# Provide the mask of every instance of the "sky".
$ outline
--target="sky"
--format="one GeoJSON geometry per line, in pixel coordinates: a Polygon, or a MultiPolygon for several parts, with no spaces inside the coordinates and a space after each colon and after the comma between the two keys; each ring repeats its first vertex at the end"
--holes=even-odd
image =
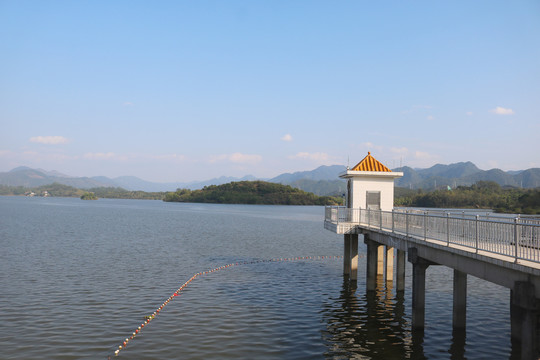
{"type": "Polygon", "coordinates": [[[519,1],[262,1],[136,1],[56,1],[0,0],[0,173],[20,166],[56,170],[72,176],[137,176],[145,180],[163,182],[203,180],[221,176],[270,178],[286,172],[311,170],[321,165],[355,165],[369,152],[388,167],[426,168],[434,165],[471,161],[482,169],[500,168],[506,171],[540,167],[540,1],[519,1]]]}

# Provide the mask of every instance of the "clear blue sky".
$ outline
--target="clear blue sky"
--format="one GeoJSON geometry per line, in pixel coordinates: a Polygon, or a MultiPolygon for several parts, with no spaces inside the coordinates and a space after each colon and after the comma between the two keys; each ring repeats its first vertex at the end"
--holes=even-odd
{"type": "Polygon", "coordinates": [[[201,180],[223,175],[272,177],[281,173],[313,169],[322,164],[357,164],[368,152],[390,167],[405,165],[421,168],[470,160],[483,169],[514,170],[540,166],[540,1],[108,1],[0,1],[0,172],[22,165],[58,171],[76,176],[108,176],[133,175],[156,182],[201,180]]]}

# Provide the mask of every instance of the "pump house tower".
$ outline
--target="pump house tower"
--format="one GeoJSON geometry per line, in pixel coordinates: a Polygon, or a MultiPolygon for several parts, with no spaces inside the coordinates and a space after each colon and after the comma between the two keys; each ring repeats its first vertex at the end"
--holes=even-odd
{"type": "Polygon", "coordinates": [[[346,207],[356,209],[365,209],[389,211],[393,210],[394,198],[394,179],[403,176],[403,172],[393,172],[387,167],[377,160],[369,152],[366,157],[351,169],[347,169],[344,173],[340,174],[339,177],[347,180],[347,188],[346,207]]]}

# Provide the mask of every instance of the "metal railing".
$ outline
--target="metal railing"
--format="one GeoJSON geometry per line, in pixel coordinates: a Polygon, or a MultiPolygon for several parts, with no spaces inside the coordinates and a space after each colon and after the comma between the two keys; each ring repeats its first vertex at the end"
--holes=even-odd
{"type": "Polygon", "coordinates": [[[345,223],[372,229],[377,229],[397,233],[422,240],[439,240],[448,246],[452,244],[470,248],[473,252],[483,251],[512,257],[514,261],[525,260],[540,263],[540,220],[527,217],[517,217],[513,218],[493,215],[475,215],[455,213],[430,213],[426,211],[410,210],[400,210],[386,211],[328,206],[325,209],[325,220],[336,224],[345,223]]]}

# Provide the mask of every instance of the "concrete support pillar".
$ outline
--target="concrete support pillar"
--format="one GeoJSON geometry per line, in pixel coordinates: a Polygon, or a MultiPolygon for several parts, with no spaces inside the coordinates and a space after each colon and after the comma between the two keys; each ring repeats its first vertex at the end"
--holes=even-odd
{"type": "Polygon", "coordinates": [[[394,280],[394,248],[392,247],[388,247],[387,245],[386,254],[386,281],[390,282],[394,280]]]}
{"type": "Polygon", "coordinates": [[[521,331],[522,313],[522,309],[516,304],[514,300],[515,297],[513,288],[510,292],[510,306],[511,328],[511,338],[519,342],[521,338],[521,331]]]}
{"type": "Polygon", "coordinates": [[[453,328],[462,330],[466,328],[466,318],[467,296],[467,274],[454,269],[453,290],[453,328]]]}
{"type": "Polygon", "coordinates": [[[396,291],[404,291],[405,287],[405,269],[406,265],[405,256],[405,251],[397,249],[396,270],[396,291]]]}
{"type": "Polygon", "coordinates": [[[351,270],[350,277],[351,281],[357,281],[358,273],[357,269],[358,267],[358,234],[351,234],[350,237],[350,256],[351,270]]]}
{"type": "Polygon", "coordinates": [[[343,274],[346,276],[350,276],[351,270],[351,258],[350,253],[351,247],[350,243],[351,243],[350,237],[352,237],[348,234],[344,234],[344,246],[343,267],[343,274]]]}
{"type": "Polygon", "coordinates": [[[378,244],[368,238],[367,235],[364,235],[364,241],[367,247],[366,272],[366,288],[367,292],[376,290],[377,276],[377,266],[378,244]]]}
{"type": "Polygon", "coordinates": [[[384,275],[384,266],[386,254],[384,245],[380,245],[378,246],[377,265],[377,275],[384,275]]]}
{"type": "Polygon", "coordinates": [[[424,329],[425,323],[425,278],[426,270],[429,265],[422,262],[413,263],[413,274],[412,313],[412,329],[424,329]]]}
{"type": "Polygon", "coordinates": [[[409,261],[412,263],[413,267],[412,311],[412,330],[423,330],[425,326],[425,289],[426,269],[432,263],[422,258],[418,257],[416,248],[410,248],[408,252],[409,261]]]}
{"type": "Polygon", "coordinates": [[[513,339],[521,342],[521,359],[538,359],[540,354],[539,344],[540,340],[539,327],[540,329],[540,299],[536,299],[535,294],[535,288],[533,284],[528,282],[516,282],[511,293],[511,334],[513,339]]]}

